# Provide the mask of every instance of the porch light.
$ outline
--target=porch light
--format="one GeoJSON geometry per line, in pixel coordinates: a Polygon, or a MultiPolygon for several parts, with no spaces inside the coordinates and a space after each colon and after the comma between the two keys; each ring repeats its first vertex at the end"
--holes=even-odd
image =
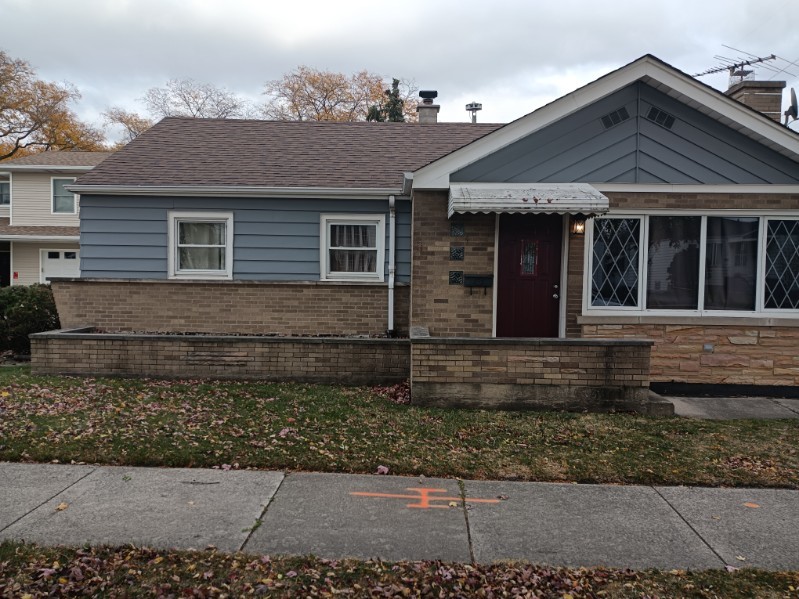
{"type": "Polygon", "coordinates": [[[571,233],[574,235],[583,235],[585,232],[585,218],[581,215],[577,215],[572,217],[571,222],[571,233]]]}

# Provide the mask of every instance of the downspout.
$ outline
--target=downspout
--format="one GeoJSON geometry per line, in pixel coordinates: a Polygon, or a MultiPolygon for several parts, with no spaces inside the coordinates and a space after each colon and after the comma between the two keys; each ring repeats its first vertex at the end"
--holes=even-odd
{"type": "Polygon", "coordinates": [[[396,212],[395,195],[389,195],[389,253],[388,276],[388,316],[387,337],[395,337],[394,324],[394,297],[395,275],[395,239],[396,217],[396,212]]]}

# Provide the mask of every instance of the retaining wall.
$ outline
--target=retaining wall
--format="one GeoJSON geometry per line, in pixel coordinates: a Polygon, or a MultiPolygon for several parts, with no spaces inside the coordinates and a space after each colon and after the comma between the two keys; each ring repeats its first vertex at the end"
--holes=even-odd
{"type": "Polygon", "coordinates": [[[382,384],[402,382],[407,379],[409,370],[409,341],[404,339],[300,338],[275,338],[246,336],[99,334],[87,330],[40,332],[31,336],[31,365],[33,373],[39,375],[61,374],[85,376],[118,376],[141,377],[247,379],[354,384],[382,384]]]}
{"type": "Polygon", "coordinates": [[[652,342],[646,340],[516,339],[430,338],[421,337],[411,340],[411,372],[412,402],[420,405],[455,406],[482,408],[549,409],[600,411],[634,411],[653,413],[649,398],[649,359],[652,342]]]}

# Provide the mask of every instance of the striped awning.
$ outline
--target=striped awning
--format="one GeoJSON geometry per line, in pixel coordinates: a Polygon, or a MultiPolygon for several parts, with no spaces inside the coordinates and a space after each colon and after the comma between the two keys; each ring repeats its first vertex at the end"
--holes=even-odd
{"type": "Polygon", "coordinates": [[[497,183],[451,183],[448,210],[449,218],[458,213],[470,213],[581,214],[587,216],[594,216],[607,213],[609,208],[608,198],[589,184],[581,183],[529,183],[519,184],[497,183]]]}

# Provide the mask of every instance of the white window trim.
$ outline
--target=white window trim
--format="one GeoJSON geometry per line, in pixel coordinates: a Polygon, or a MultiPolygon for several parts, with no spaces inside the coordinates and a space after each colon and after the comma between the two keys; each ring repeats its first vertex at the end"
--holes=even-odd
{"type": "Polygon", "coordinates": [[[381,214],[320,214],[320,281],[384,282],[385,257],[385,215],[381,214]],[[376,246],[377,252],[375,273],[328,273],[328,253],[329,249],[328,240],[328,232],[330,224],[373,224],[377,226],[376,237],[376,246]]]}
{"type": "Polygon", "coordinates": [[[228,280],[232,279],[233,261],[233,212],[169,211],[168,216],[168,278],[173,279],[219,279],[228,280]],[[177,231],[178,223],[186,221],[205,222],[224,222],[226,226],[225,237],[225,270],[177,270],[177,246],[178,236],[177,231]]]}
{"type": "Polygon", "coordinates": [[[799,309],[765,309],[765,274],[767,220],[799,220],[799,210],[698,210],[693,212],[686,210],[644,210],[638,209],[604,215],[608,218],[635,218],[641,220],[641,235],[639,243],[638,270],[639,275],[637,307],[615,306],[591,306],[594,228],[592,224],[587,227],[584,254],[585,270],[583,280],[583,306],[582,315],[587,316],[625,316],[638,317],[643,316],[729,318],[746,317],[797,318],[799,309]],[[704,306],[704,300],[706,249],[706,225],[707,217],[759,217],[758,258],[756,272],[756,293],[754,310],[748,311],[707,310],[703,309],[691,310],[668,310],[648,309],[644,306],[648,275],[645,261],[648,252],[649,216],[702,216],[699,255],[700,270],[699,291],[697,305],[704,306]]]}
{"type": "Polygon", "coordinates": [[[55,205],[54,182],[57,180],[68,180],[72,182],[76,180],[74,177],[52,176],[50,179],[50,203],[51,215],[74,215],[78,213],[78,194],[73,194],[73,211],[69,212],[55,211],[55,205]]]}

